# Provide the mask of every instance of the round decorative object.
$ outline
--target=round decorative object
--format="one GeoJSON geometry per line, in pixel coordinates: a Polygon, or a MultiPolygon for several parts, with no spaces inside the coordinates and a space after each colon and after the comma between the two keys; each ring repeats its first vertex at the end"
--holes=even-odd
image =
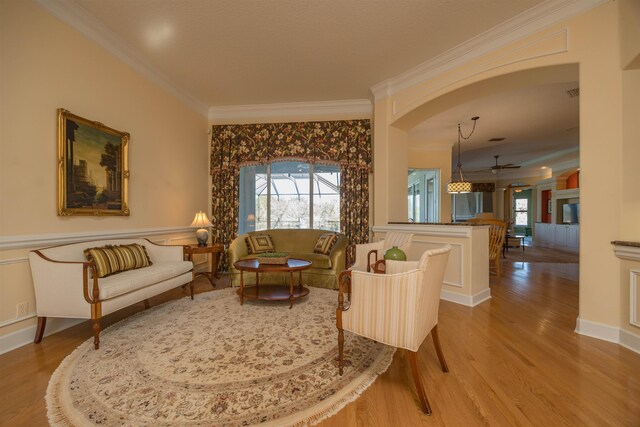
{"type": "Polygon", "coordinates": [[[405,261],[407,260],[406,254],[400,249],[396,246],[391,247],[393,248],[387,250],[384,255],[384,259],[386,260],[390,260],[405,261]]]}

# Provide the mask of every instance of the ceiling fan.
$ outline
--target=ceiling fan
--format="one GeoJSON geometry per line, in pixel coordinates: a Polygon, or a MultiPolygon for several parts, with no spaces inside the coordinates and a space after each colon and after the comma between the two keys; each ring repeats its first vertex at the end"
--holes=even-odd
{"type": "Polygon", "coordinates": [[[503,164],[502,165],[498,163],[498,159],[501,155],[494,155],[495,160],[495,164],[490,167],[491,172],[495,174],[497,174],[500,170],[507,169],[517,169],[521,167],[520,165],[515,165],[511,163],[503,164]]]}

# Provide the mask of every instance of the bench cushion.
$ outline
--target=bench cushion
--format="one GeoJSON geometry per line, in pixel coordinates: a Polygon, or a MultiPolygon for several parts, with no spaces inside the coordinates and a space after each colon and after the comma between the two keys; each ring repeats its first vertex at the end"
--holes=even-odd
{"type": "Polygon", "coordinates": [[[100,297],[101,300],[110,299],[165,280],[173,278],[192,270],[193,266],[191,262],[187,261],[168,261],[166,262],[156,263],[148,267],[123,272],[105,278],[99,279],[100,297]]]}

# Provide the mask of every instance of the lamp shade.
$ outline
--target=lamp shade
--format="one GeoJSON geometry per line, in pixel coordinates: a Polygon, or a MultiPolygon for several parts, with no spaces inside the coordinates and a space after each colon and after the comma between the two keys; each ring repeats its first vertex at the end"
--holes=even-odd
{"type": "Polygon", "coordinates": [[[195,216],[193,221],[190,226],[191,227],[197,228],[212,227],[213,225],[210,221],[205,213],[201,211],[199,211],[195,216]]]}
{"type": "Polygon", "coordinates": [[[457,194],[470,193],[472,189],[472,183],[467,181],[454,181],[456,182],[451,182],[447,184],[447,193],[457,194]]]}

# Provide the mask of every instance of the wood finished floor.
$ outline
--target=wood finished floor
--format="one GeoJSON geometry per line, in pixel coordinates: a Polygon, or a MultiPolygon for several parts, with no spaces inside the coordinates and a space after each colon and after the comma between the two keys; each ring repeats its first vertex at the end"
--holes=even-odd
{"type": "MultiPolygon", "coordinates": [[[[578,312],[578,264],[514,263],[504,259],[504,278],[491,280],[492,299],[472,309],[445,301],[441,303],[439,328],[443,348],[450,370],[448,374],[441,373],[430,337],[419,350],[419,364],[434,414],[428,417],[421,413],[405,351],[398,350],[390,367],[360,398],[320,424],[324,427],[339,426],[640,426],[640,355],[614,344],[573,333],[578,312]]],[[[47,426],[44,398],[50,376],[65,356],[91,336],[91,326],[87,322],[45,338],[41,345],[29,345],[0,356],[0,426],[47,426]]],[[[144,308],[141,303],[106,317],[106,326],[144,308]]],[[[152,305],[185,296],[179,288],[151,299],[152,305]]],[[[198,279],[196,292],[208,292],[212,289],[206,279],[198,279]]]]}

